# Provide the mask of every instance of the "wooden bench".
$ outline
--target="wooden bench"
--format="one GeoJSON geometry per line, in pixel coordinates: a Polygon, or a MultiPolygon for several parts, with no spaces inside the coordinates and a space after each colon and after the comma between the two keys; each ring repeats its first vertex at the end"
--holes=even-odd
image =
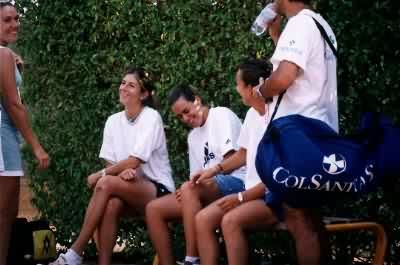
{"type": "MultiPolygon", "coordinates": [[[[328,232],[335,232],[358,231],[363,230],[367,231],[372,232],[375,237],[375,250],[372,265],[384,265],[384,260],[386,252],[387,244],[387,236],[383,226],[375,222],[363,221],[345,218],[331,217],[324,217],[325,226],[328,232]]],[[[284,223],[279,223],[275,229],[282,230],[287,230],[284,223]]],[[[156,254],[153,261],[153,265],[161,265],[156,254]]]]}

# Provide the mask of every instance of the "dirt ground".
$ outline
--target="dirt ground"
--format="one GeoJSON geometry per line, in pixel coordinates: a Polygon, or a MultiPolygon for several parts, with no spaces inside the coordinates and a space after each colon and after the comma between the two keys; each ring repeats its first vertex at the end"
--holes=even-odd
{"type": "Polygon", "coordinates": [[[31,219],[38,215],[38,213],[37,209],[35,209],[31,203],[31,197],[32,197],[30,189],[29,190],[28,180],[26,177],[22,177],[24,178],[21,178],[21,186],[19,202],[19,214],[17,214],[21,217],[25,217],[29,219],[31,219]]]}

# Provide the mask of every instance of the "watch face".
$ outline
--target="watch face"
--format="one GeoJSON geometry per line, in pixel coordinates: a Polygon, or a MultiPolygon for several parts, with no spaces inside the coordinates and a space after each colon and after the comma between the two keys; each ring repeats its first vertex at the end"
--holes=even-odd
{"type": "Polygon", "coordinates": [[[240,191],[238,194],[238,198],[239,202],[243,202],[243,195],[240,191]]]}

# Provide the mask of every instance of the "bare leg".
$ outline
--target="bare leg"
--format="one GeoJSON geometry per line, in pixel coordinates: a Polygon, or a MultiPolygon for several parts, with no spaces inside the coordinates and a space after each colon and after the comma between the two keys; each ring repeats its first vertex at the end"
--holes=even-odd
{"type": "Polygon", "coordinates": [[[219,200],[217,200],[199,212],[196,216],[196,232],[198,249],[200,257],[201,264],[213,265],[217,265],[218,260],[219,250],[218,240],[215,233],[217,228],[220,227],[221,221],[225,213],[217,204],[219,200]]]}
{"type": "Polygon", "coordinates": [[[296,245],[296,251],[299,265],[324,265],[329,264],[328,246],[328,242],[325,227],[320,216],[311,210],[301,209],[286,208],[285,223],[288,229],[295,239],[296,245]]]}
{"type": "Polygon", "coordinates": [[[115,197],[109,200],[109,201],[104,215],[100,226],[98,228],[99,234],[98,240],[99,244],[98,246],[99,260],[98,259],[99,265],[109,265],[111,262],[112,253],[114,248],[117,237],[118,227],[119,221],[124,205],[123,201],[120,199],[115,197]]]}
{"type": "Polygon", "coordinates": [[[19,194],[20,188],[20,177],[10,177],[0,176],[0,226],[2,230],[0,234],[0,265],[6,265],[6,262],[8,251],[12,225],[18,213],[19,194]]]}
{"type": "Polygon", "coordinates": [[[127,203],[130,207],[144,211],[145,206],[148,202],[156,197],[156,189],[152,183],[141,178],[136,179],[132,181],[125,181],[116,176],[107,176],[100,179],[97,183],[93,194],[90,200],[85,216],[81,231],[77,239],[73,244],[71,248],[77,253],[81,255],[88,242],[104,215],[105,210],[111,197],[117,197],[127,203]]]}
{"type": "Polygon", "coordinates": [[[266,229],[279,222],[269,207],[268,208],[263,200],[254,200],[245,203],[227,213],[224,217],[221,224],[226,245],[228,257],[228,261],[230,265],[244,265],[248,264],[248,246],[245,231],[259,229],[266,229]]]}
{"type": "Polygon", "coordinates": [[[176,220],[181,218],[182,214],[181,208],[181,204],[177,200],[175,194],[170,194],[162,197],[158,199],[151,201],[146,207],[146,216],[147,228],[149,232],[154,247],[157,253],[159,260],[162,265],[174,265],[175,263],[172,251],[172,245],[169,231],[168,222],[176,220]]]}
{"type": "Polygon", "coordinates": [[[219,189],[216,183],[214,181],[206,184],[197,185],[193,186],[188,182],[184,183],[181,188],[182,194],[182,212],[185,235],[186,245],[186,256],[198,256],[197,246],[196,241],[196,235],[195,218],[196,214],[200,211],[203,206],[203,204],[211,202],[221,197],[219,189]]]}

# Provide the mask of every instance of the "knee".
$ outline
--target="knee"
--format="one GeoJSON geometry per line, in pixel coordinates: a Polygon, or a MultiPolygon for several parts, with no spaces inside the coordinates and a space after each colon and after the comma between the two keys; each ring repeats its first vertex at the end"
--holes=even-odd
{"type": "Polygon", "coordinates": [[[196,230],[199,231],[207,231],[216,229],[219,225],[220,224],[215,225],[213,222],[213,219],[205,208],[198,213],[196,214],[195,218],[196,230]]]}
{"type": "Polygon", "coordinates": [[[303,213],[298,213],[296,214],[288,215],[285,219],[285,223],[289,232],[295,236],[295,237],[300,236],[303,234],[306,234],[314,231],[314,228],[311,221],[311,217],[307,216],[307,214],[303,213]]]}
{"type": "Polygon", "coordinates": [[[221,228],[223,232],[224,236],[227,235],[231,234],[232,232],[241,228],[240,224],[235,216],[235,215],[228,213],[223,217],[221,224],[221,228]]]}
{"type": "Polygon", "coordinates": [[[157,219],[161,218],[161,208],[157,200],[152,200],[154,201],[150,201],[146,206],[145,211],[146,222],[149,222],[155,219],[156,217],[157,219]]]}
{"type": "Polygon", "coordinates": [[[190,197],[197,196],[197,190],[196,186],[195,186],[191,183],[187,181],[188,182],[183,183],[180,188],[182,196],[185,197],[190,197]]]}
{"type": "Polygon", "coordinates": [[[117,198],[113,198],[108,201],[105,213],[106,216],[111,216],[115,217],[120,215],[123,207],[123,202],[121,199],[117,198]]]}
{"type": "Polygon", "coordinates": [[[95,189],[94,188],[95,193],[100,193],[111,194],[113,180],[110,178],[114,178],[116,176],[106,176],[101,178],[100,178],[96,184],[95,189]]]}

